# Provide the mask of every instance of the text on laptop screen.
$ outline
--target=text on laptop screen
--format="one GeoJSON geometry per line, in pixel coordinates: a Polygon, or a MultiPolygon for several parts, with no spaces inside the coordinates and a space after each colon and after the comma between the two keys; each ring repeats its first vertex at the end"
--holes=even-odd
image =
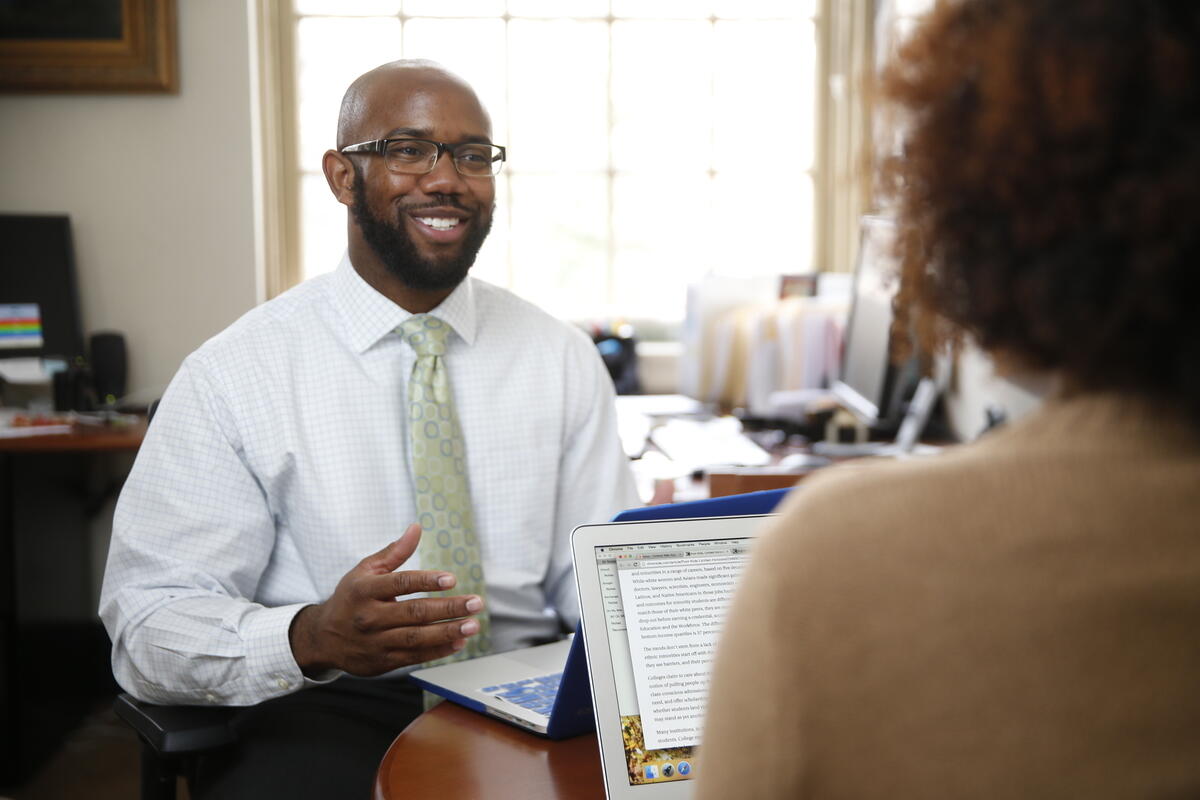
{"type": "Polygon", "coordinates": [[[714,649],[736,583],[749,556],[750,538],[596,547],[596,558],[630,785],[689,779],[693,776],[695,747],[699,744],[714,649]]]}

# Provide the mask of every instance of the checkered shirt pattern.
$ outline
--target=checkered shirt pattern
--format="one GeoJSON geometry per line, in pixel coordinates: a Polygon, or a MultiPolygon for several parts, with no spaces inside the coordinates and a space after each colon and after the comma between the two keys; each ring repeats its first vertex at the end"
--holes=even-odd
{"type": "MultiPolygon", "coordinates": [[[[368,286],[345,257],[336,271],[313,279],[254,309],[187,358],[165,394],[118,502],[99,612],[114,643],[113,672],[124,689],[145,700],[162,703],[248,705],[297,690],[308,683],[291,654],[287,630],[300,607],[328,599],[340,579],[362,559],[395,541],[419,515],[413,485],[406,389],[416,356],[396,331],[411,315],[368,286]]],[[[619,442],[611,381],[589,337],[506,291],[469,277],[431,313],[450,327],[445,364],[467,450],[467,473],[485,570],[492,649],[499,652],[553,637],[579,620],[568,538],[575,525],[605,520],[638,502],[631,472],[619,442]]],[[[400,569],[423,568],[420,551],[400,569]]]]}

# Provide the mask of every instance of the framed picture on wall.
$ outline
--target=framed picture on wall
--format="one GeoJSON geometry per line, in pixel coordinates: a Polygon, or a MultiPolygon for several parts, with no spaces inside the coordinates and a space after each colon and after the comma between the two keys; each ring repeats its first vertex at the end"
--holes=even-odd
{"type": "Polygon", "coordinates": [[[0,4],[0,92],[174,92],[178,90],[175,0],[3,0],[0,4]]]}

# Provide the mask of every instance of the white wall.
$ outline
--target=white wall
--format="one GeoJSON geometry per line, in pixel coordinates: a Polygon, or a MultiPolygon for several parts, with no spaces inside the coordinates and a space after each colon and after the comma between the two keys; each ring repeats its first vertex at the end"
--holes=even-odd
{"type": "Polygon", "coordinates": [[[991,408],[1003,414],[1007,422],[1013,422],[1036,409],[1053,390],[1053,383],[1048,377],[1029,374],[1004,377],[997,374],[992,359],[976,346],[967,343],[958,357],[955,374],[945,398],[945,407],[951,428],[961,441],[973,441],[983,430],[987,422],[987,410],[991,408]]]}
{"type": "Polygon", "coordinates": [[[253,216],[248,0],[178,0],[180,92],[172,95],[3,95],[0,104],[0,213],[69,213],[73,226],[84,331],[117,330],[126,334],[130,363],[128,388],[134,400],[147,401],[160,395],[184,356],[254,305],[256,300],[255,247],[253,216]]]}

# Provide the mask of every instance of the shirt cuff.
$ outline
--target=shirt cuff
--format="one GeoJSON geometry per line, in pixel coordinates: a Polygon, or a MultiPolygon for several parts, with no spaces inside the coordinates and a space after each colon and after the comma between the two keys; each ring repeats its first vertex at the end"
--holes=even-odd
{"type": "Polygon", "coordinates": [[[306,677],[296,662],[290,645],[289,632],[295,614],[312,603],[300,603],[284,606],[260,609],[248,622],[246,637],[248,652],[247,676],[255,688],[254,693],[268,699],[292,693],[306,687],[327,684],[342,676],[343,672],[335,669],[326,671],[314,678],[306,677]]]}

